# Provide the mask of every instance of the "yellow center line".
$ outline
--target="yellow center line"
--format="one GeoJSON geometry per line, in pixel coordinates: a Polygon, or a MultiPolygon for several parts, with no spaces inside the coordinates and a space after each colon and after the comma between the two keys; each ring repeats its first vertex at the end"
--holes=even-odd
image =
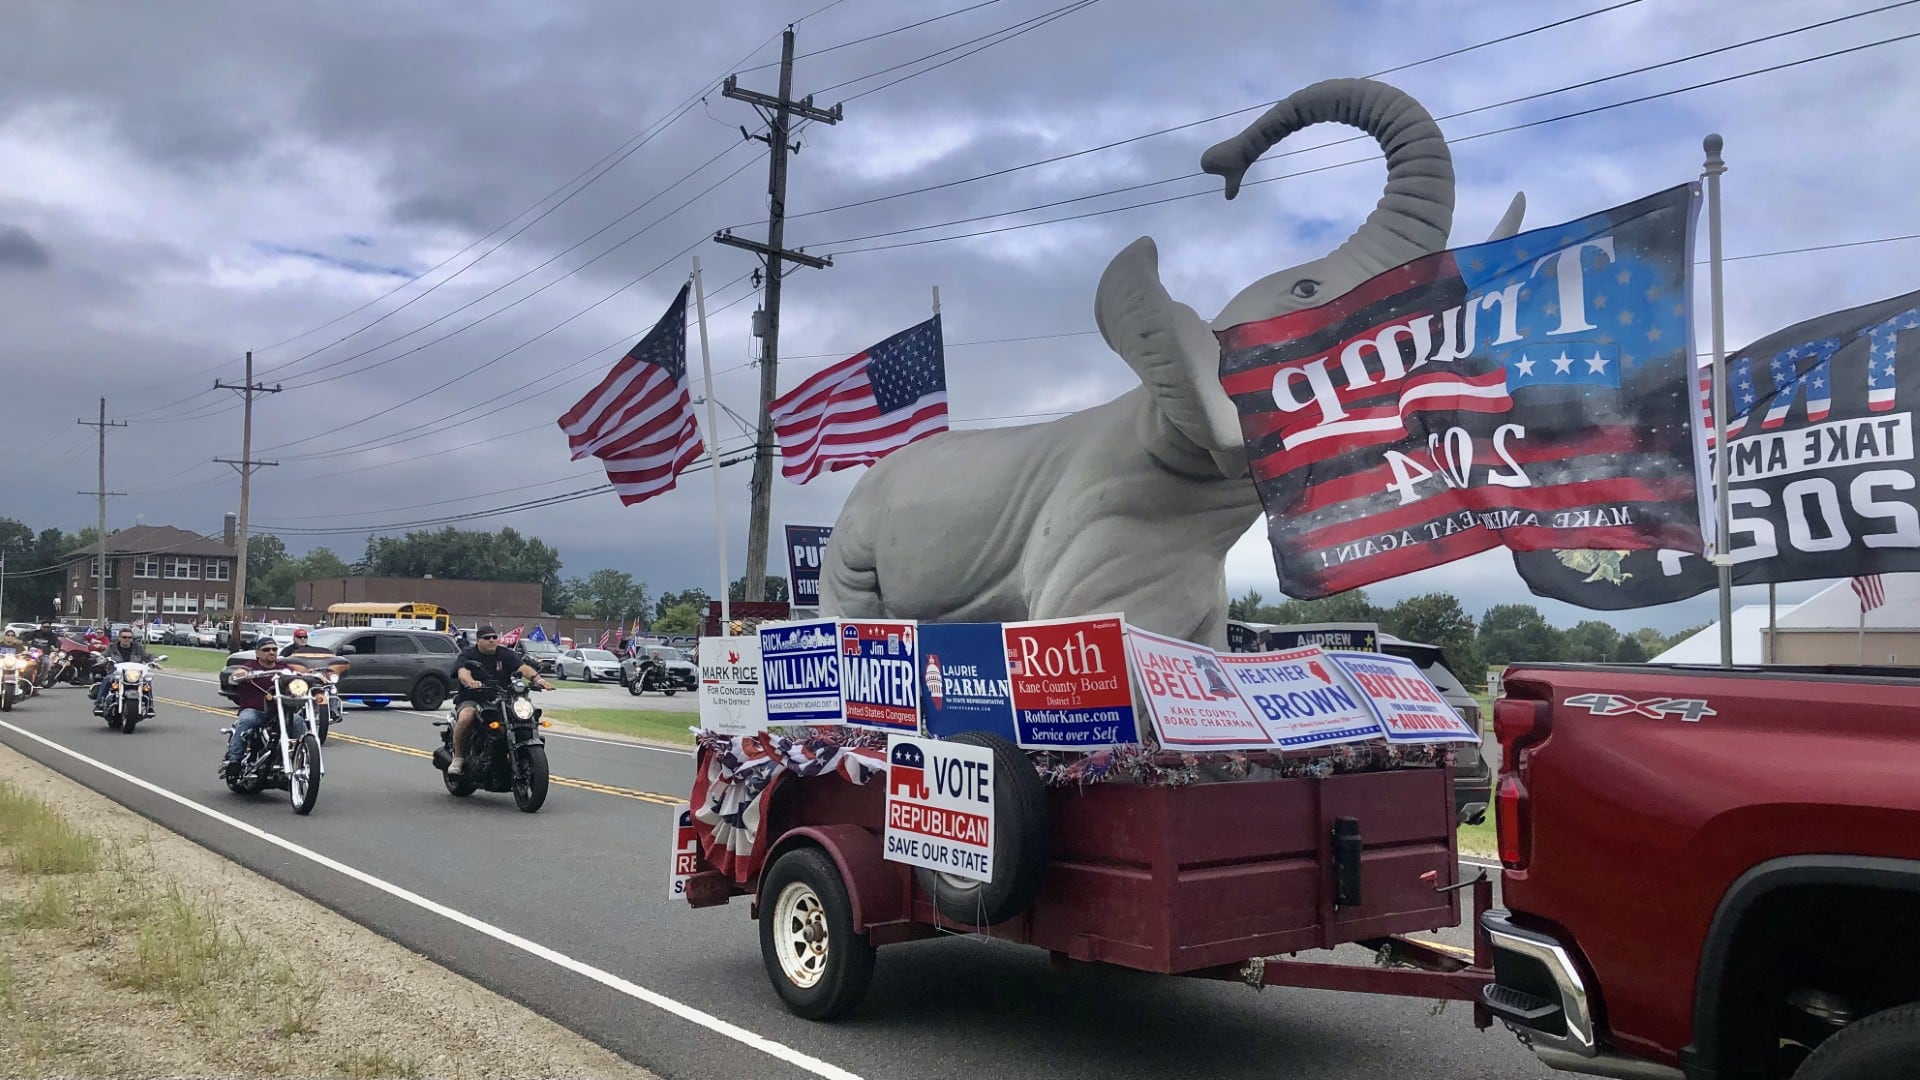
{"type": "MultiPolygon", "coordinates": [[[[550,782],[554,784],[641,801],[657,805],[679,807],[686,801],[679,797],[554,775],[549,775],[550,782]]],[[[343,733],[336,729],[329,732],[329,741],[337,740],[421,758],[431,758],[433,753],[421,749],[343,733]]],[[[232,717],[229,711],[182,700],[160,697],[156,697],[155,701],[224,717],[232,717]]]]}

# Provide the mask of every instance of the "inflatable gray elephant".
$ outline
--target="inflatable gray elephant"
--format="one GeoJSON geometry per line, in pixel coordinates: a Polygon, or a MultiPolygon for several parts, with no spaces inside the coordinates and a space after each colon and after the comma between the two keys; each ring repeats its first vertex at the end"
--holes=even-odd
{"type": "MultiPolygon", "coordinates": [[[[1375,80],[1337,79],[1314,84],[1281,101],[1237,136],[1206,151],[1204,171],[1225,177],[1225,197],[1234,198],[1245,170],[1265,151],[1294,131],[1323,121],[1349,124],[1376,138],[1385,151],[1388,175],[1384,196],[1362,226],[1334,251],[1319,259],[1262,278],[1235,295],[1210,325],[1167,294],[1158,277],[1156,245],[1144,236],[1114,257],[1098,284],[1094,319],[1104,339],[1136,372],[1142,385],[1109,402],[1048,423],[977,431],[950,431],[909,445],[875,464],[849,494],[827,546],[820,581],[822,614],[931,621],[1017,621],[1116,612],[1145,629],[1224,650],[1228,602],[1223,565],[1228,551],[1261,515],[1235,407],[1219,382],[1219,349],[1214,331],[1326,303],[1392,267],[1446,248],[1454,205],[1454,177],[1448,145],[1428,112],[1404,92],[1375,80]]],[[[1516,233],[1525,202],[1517,195],[1493,237],[1516,233]]]]}

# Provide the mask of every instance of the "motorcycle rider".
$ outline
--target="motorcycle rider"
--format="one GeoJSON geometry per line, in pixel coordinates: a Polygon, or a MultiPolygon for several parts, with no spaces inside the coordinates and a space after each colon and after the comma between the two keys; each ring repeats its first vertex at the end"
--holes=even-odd
{"type": "Polygon", "coordinates": [[[501,647],[497,630],[491,625],[479,627],[474,646],[461,653],[456,671],[461,687],[454,698],[458,710],[452,738],[452,756],[446,774],[457,776],[463,772],[468,735],[477,719],[479,704],[486,700],[482,689],[489,684],[504,689],[515,674],[524,675],[538,688],[553,689],[514,647],[501,647]]]}
{"type": "Polygon", "coordinates": [[[39,621],[38,627],[29,631],[21,637],[27,646],[37,645],[44,650],[55,651],[59,650],[60,635],[53,630],[50,619],[44,616],[39,621]]]}
{"type": "Polygon", "coordinates": [[[131,627],[123,627],[118,631],[115,641],[95,657],[96,682],[91,692],[94,715],[104,715],[103,695],[112,678],[115,665],[119,663],[153,663],[143,644],[137,641],[131,627]]]}
{"type": "Polygon", "coordinates": [[[256,646],[253,659],[237,662],[230,670],[235,673],[231,681],[233,699],[236,704],[236,721],[231,732],[229,746],[217,776],[224,781],[240,763],[244,742],[248,734],[266,723],[266,688],[260,680],[243,677],[247,673],[272,670],[290,670],[292,666],[279,660],[277,642],[269,637],[260,640],[256,646]]]}
{"type": "MultiPolygon", "coordinates": [[[[302,626],[293,631],[293,642],[282,655],[283,660],[293,665],[311,670],[315,666],[311,661],[317,658],[327,658],[326,669],[332,672],[336,678],[343,678],[350,667],[350,661],[345,657],[335,655],[332,650],[310,643],[308,630],[302,626]]],[[[331,720],[337,723],[342,717],[341,706],[336,687],[328,696],[328,707],[331,720]]]]}
{"type": "Polygon", "coordinates": [[[27,642],[16,633],[12,628],[8,627],[0,635],[0,649],[12,650],[16,654],[23,653],[28,646],[27,642]]]}

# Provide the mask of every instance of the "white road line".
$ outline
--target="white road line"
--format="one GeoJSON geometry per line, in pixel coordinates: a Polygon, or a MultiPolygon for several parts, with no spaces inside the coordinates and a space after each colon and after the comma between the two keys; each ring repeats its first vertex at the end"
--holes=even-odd
{"type": "MultiPolygon", "coordinates": [[[[649,751],[687,757],[694,757],[694,751],[663,747],[642,743],[562,733],[549,730],[545,737],[567,739],[623,748],[649,751]]],[[[391,711],[435,719],[444,719],[444,714],[402,709],[391,711]]],[[[689,714],[690,717],[698,714],[689,714]]]]}
{"type": "Polygon", "coordinates": [[[530,940],[500,928],[213,809],[3,720],[0,726],[158,796],[448,920],[465,929],[475,930],[508,945],[808,1072],[832,1080],[862,1080],[856,1074],[769,1039],[530,940]]]}

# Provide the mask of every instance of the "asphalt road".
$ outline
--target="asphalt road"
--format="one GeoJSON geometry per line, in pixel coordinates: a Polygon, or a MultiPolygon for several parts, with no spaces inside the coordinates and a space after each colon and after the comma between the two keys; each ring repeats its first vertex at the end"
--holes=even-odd
{"type": "MultiPolygon", "coordinates": [[[[791,1017],[769,987],[744,902],[698,912],[666,898],[671,807],[690,787],[690,756],[609,740],[552,735],[549,750],[555,782],[545,809],[525,816],[504,793],[452,799],[425,755],[439,739],[423,713],[353,709],[325,747],[326,774],[315,813],[297,818],[280,792],[236,797],[216,777],[225,718],[175,702],[222,706],[210,676],[163,676],[158,715],[130,737],[107,731],[76,688],[49,690],[0,719],[0,740],[171,828],[384,934],[669,1078],[1042,1076],[1094,1080],[1190,1077],[1540,1078],[1549,1074],[1501,1027],[1476,1032],[1469,1007],[1368,995],[1239,986],[1080,966],[1053,973],[1041,951],[964,936],[884,948],[870,995],[851,1019],[826,1026],[791,1017]]],[[[1464,930],[1441,939],[1467,945],[1464,930]]]]}

